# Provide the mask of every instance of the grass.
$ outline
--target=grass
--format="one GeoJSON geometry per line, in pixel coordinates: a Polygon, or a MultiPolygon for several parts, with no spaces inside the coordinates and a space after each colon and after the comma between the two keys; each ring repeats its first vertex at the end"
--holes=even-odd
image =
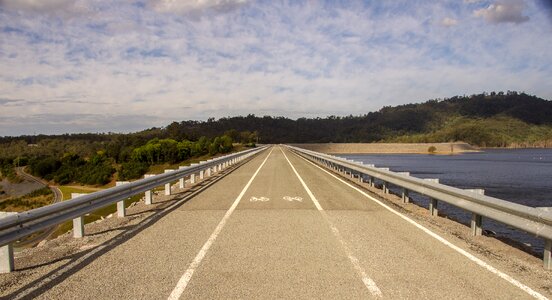
{"type": "Polygon", "coordinates": [[[59,186],[58,188],[60,189],[63,195],[63,201],[71,199],[71,194],[74,193],[80,193],[87,194],[99,190],[97,189],[90,188],[86,187],[64,186],[59,186]]]}
{"type": "Polygon", "coordinates": [[[29,210],[47,205],[52,203],[54,196],[52,192],[49,188],[45,187],[46,188],[39,189],[21,197],[9,198],[0,201],[0,210],[10,212],[20,212],[29,210]]]}

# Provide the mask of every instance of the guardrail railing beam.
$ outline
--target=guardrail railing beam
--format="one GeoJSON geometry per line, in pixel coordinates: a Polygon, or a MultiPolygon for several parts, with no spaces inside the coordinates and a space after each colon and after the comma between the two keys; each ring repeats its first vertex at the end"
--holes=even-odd
{"type": "Polygon", "coordinates": [[[88,194],[73,193],[71,201],[65,201],[56,203],[0,219],[0,272],[4,270],[9,271],[13,270],[13,263],[9,262],[14,258],[11,250],[12,243],[31,234],[57,224],[72,220],[73,224],[73,237],[78,238],[84,237],[84,216],[103,207],[116,203],[119,217],[126,215],[124,201],[133,195],[144,193],[145,204],[150,205],[153,201],[153,189],[165,184],[165,190],[170,192],[171,184],[187,176],[191,176],[190,182],[195,182],[195,174],[199,172],[202,179],[206,169],[210,174],[211,169],[220,168],[230,160],[239,162],[265,150],[268,146],[263,146],[255,149],[250,149],[216,158],[176,170],[168,170],[163,174],[155,175],[147,174],[142,179],[114,187],[88,194]],[[5,259],[1,256],[2,252],[7,255],[5,259]]]}
{"type": "Polygon", "coordinates": [[[544,239],[546,244],[543,260],[545,269],[552,269],[550,256],[552,235],[552,209],[546,209],[530,207],[491,197],[468,192],[460,189],[433,182],[426,182],[419,178],[403,176],[391,171],[351,162],[341,158],[291,146],[286,146],[303,157],[312,160],[323,159],[329,163],[330,168],[340,172],[347,170],[357,171],[366,176],[371,187],[376,178],[384,182],[385,187],[390,183],[402,188],[405,195],[410,191],[419,193],[430,198],[430,211],[431,215],[437,215],[437,201],[443,201],[476,214],[474,227],[477,231],[481,226],[479,218],[489,218],[529,233],[544,239]]]}

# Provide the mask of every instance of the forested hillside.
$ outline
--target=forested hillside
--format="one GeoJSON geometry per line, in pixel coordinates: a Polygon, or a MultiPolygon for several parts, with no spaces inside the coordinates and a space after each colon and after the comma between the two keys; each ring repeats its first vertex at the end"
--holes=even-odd
{"type": "Polygon", "coordinates": [[[517,92],[493,93],[430,100],[420,104],[410,104],[393,107],[385,107],[378,111],[359,116],[290,119],[285,117],[259,116],[252,115],[195,121],[174,122],[163,128],[154,128],[131,134],[77,134],[50,136],[41,135],[37,136],[5,137],[0,138],[0,171],[6,177],[13,177],[12,166],[28,164],[34,174],[60,183],[75,182],[90,184],[101,184],[111,180],[116,170],[120,179],[137,178],[152,165],[167,162],[172,163],[203,155],[229,152],[234,141],[245,144],[262,143],[352,142],[445,142],[464,141],[477,146],[496,147],[552,146],[552,101],[517,92]]]}
{"type": "Polygon", "coordinates": [[[419,104],[410,104],[393,107],[385,107],[376,112],[371,112],[361,116],[350,116],[344,117],[332,116],[312,119],[302,118],[295,120],[282,117],[258,116],[250,115],[243,117],[222,118],[218,120],[211,119],[205,122],[189,121],[175,122],[162,129],[150,129],[147,133],[155,132],[159,135],[176,139],[193,138],[201,135],[214,136],[222,134],[232,129],[230,133],[234,139],[239,139],[239,132],[254,132],[260,143],[352,142],[439,142],[462,141],[479,146],[495,147],[516,146],[539,146],[552,139],[552,101],[518,92],[496,93],[474,95],[432,100],[419,104]]]}

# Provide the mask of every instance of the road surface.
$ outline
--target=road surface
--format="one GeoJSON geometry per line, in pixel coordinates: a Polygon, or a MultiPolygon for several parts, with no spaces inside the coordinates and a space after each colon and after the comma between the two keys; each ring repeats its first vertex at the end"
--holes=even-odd
{"type": "Polygon", "coordinates": [[[75,271],[46,290],[38,290],[29,295],[41,299],[251,299],[291,298],[296,299],[356,299],[360,298],[413,299],[527,299],[541,296],[532,290],[441,238],[353,186],[282,147],[274,146],[259,155],[138,234],[75,271]]]}
{"type": "MultiPolygon", "coordinates": [[[[17,167],[16,172],[19,176],[25,178],[26,180],[36,182],[48,188],[53,192],[54,196],[52,203],[59,202],[63,200],[63,195],[61,191],[58,187],[54,186],[50,186],[47,182],[39,178],[33,176],[25,172],[25,167],[17,167]]],[[[16,248],[23,248],[36,245],[48,237],[55,232],[58,227],[59,226],[55,225],[27,238],[15,244],[16,248]]]]}

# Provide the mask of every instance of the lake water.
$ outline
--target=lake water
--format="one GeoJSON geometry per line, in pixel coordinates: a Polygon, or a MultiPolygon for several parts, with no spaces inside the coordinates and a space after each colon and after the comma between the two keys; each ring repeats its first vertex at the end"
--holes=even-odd
{"type": "MultiPolygon", "coordinates": [[[[469,153],[458,155],[385,154],[355,155],[341,155],[339,156],[374,165],[378,167],[388,167],[393,171],[407,171],[412,176],[420,178],[438,178],[442,184],[465,189],[479,188],[484,189],[486,195],[521,204],[534,207],[552,207],[552,149],[494,149],[476,153],[469,153]]],[[[492,220],[484,220],[483,228],[496,232],[498,236],[511,238],[532,246],[536,252],[543,252],[544,241],[529,234],[508,227],[492,220]]],[[[472,214],[441,202],[439,206],[440,211],[468,225],[472,214]]],[[[413,194],[413,202],[424,207],[428,207],[428,198],[413,194]]]]}

